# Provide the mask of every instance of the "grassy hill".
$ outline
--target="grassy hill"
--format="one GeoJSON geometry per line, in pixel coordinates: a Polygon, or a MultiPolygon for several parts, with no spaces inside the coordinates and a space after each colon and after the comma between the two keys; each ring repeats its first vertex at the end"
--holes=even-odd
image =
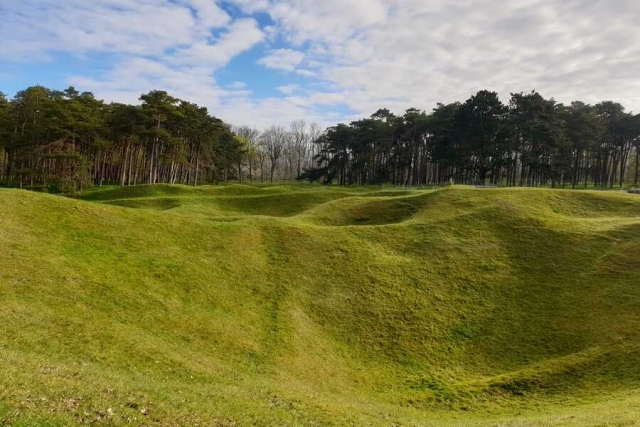
{"type": "Polygon", "coordinates": [[[82,195],[81,200],[0,188],[0,424],[26,425],[121,424],[145,425],[280,426],[362,425],[373,426],[630,426],[640,421],[640,196],[632,194],[524,189],[476,189],[460,187],[430,191],[278,185],[268,186],[237,184],[196,188],[164,185],[96,189],[82,195]]]}

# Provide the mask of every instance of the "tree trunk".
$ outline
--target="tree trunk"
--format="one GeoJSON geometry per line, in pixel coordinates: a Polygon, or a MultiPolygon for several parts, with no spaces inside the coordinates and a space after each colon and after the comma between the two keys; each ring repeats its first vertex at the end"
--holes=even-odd
{"type": "Polygon", "coordinates": [[[578,176],[578,172],[579,160],[581,152],[580,150],[577,150],[575,157],[572,184],[572,189],[575,189],[577,185],[578,176]]]}
{"type": "Polygon", "coordinates": [[[640,144],[636,146],[635,167],[634,185],[637,185],[639,182],[640,162],[640,144]]]}

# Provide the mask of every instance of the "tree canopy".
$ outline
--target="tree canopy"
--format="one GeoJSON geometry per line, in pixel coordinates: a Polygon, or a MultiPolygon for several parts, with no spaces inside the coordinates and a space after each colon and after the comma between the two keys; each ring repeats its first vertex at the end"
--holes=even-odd
{"type": "Polygon", "coordinates": [[[195,185],[230,180],[288,180],[303,179],[340,184],[442,185],[452,183],[480,185],[602,187],[622,186],[627,182],[638,183],[640,166],[640,116],[627,112],[623,106],[609,100],[591,106],[579,101],[564,105],[535,92],[513,94],[506,105],[495,92],[481,90],[463,103],[439,104],[429,113],[412,107],[399,117],[384,107],[367,118],[335,125],[323,131],[317,124],[295,121],[288,127],[272,126],[262,131],[246,126],[233,128],[209,113],[207,109],[158,90],[143,94],[138,105],[107,103],[72,87],[59,92],[35,85],[19,92],[11,99],[0,92],[0,184],[67,192],[79,191],[87,185],[157,183],[195,185]]]}
{"type": "Polygon", "coordinates": [[[407,110],[403,116],[396,116],[386,109],[379,110],[369,118],[331,127],[316,143],[321,147],[315,159],[317,166],[303,173],[304,178],[344,184],[442,185],[449,183],[484,185],[534,186],[543,185],[576,187],[580,184],[601,187],[623,186],[626,181],[638,182],[640,139],[640,116],[626,112],[622,105],[608,101],[591,106],[578,101],[566,106],[545,98],[537,92],[512,94],[508,105],[503,104],[496,93],[482,90],[463,103],[440,104],[429,114],[414,108],[407,110]]]}
{"type": "Polygon", "coordinates": [[[98,185],[105,183],[129,184],[158,182],[192,184],[200,182],[215,182],[228,177],[235,158],[239,155],[240,145],[228,125],[210,114],[207,109],[173,97],[162,91],[153,91],[140,97],[141,104],[136,106],[100,101],[89,92],[80,93],[73,87],[58,92],[36,85],[19,92],[12,101],[0,96],[0,153],[1,165],[0,178],[10,184],[33,187],[55,187],[61,191],[72,192],[92,183],[98,185]]]}

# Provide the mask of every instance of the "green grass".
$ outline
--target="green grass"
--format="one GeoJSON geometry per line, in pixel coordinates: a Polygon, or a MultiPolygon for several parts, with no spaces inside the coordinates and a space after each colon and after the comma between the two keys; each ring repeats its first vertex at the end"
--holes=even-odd
{"type": "Polygon", "coordinates": [[[0,188],[0,423],[23,426],[89,423],[146,425],[279,426],[361,425],[374,426],[631,426],[640,421],[640,196],[615,192],[569,191],[542,189],[478,189],[458,187],[432,191],[358,187],[344,188],[303,185],[230,185],[194,187],[164,185],[93,189],[77,199],[0,188]]]}

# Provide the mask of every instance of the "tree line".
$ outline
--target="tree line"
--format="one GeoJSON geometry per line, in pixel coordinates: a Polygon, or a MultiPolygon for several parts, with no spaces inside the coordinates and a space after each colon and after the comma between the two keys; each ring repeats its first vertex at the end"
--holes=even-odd
{"type": "Polygon", "coordinates": [[[134,106],[117,103],[108,104],[87,92],[80,93],[72,87],[62,91],[55,91],[37,85],[20,92],[12,100],[0,95],[0,179],[10,185],[53,188],[66,192],[77,191],[90,184],[101,185],[105,183],[125,185],[143,183],[172,183],[195,184],[221,179],[240,154],[240,144],[223,122],[209,114],[207,109],[173,97],[162,91],[153,91],[140,97],[141,105],[134,106]]]}
{"type": "Polygon", "coordinates": [[[577,101],[567,106],[543,97],[538,92],[512,94],[508,105],[503,104],[496,93],[482,90],[463,103],[439,104],[430,114],[413,108],[398,117],[386,109],[379,110],[369,118],[331,127],[318,139],[319,149],[315,160],[316,166],[305,171],[301,177],[314,181],[335,182],[342,185],[361,184],[387,184],[412,186],[429,185],[442,185],[450,183],[484,185],[576,187],[621,187],[627,182],[638,184],[640,164],[640,116],[626,112],[622,104],[607,101],[592,105],[577,101]]]}
{"type": "Polygon", "coordinates": [[[262,131],[251,127],[232,127],[210,114],[206,108],[174,97],[163,91],[152,91],[141,96],[139,106],[104,102],[88,92],[78,92],[73,86],[60,92],[35,85],[20,92],[11,100],[0,92],[0,184],[72,193],[90,185],[158,183],[194,185],[232,180],[243,181],[307,180],[344,185],[365,184],[414,186],[456,184],[573,187],[613,187],[632,182],[638,185],[640,164],[640,116],[626,112],[622,105],[609,101],[591,105],[580,102],[564,105],[542,97],[538,92],[512,94],[509,104],[503,104],[496,93],[482,90],[463,103],[440,104],[430,113],[413,108],[398,117],[385,108],[368,118],[322,130],[316,123],[294,122],[288,127],[274,126],[262,131]]]}
{"type": "Polygon", "coordinates": [[[0,183],[11,186],[73,193],[91,185],[115,184],[126,185],[162,183],[194,185],[232,180],[255,180],[295,179],[304,169],[312,166],[312,157],[316,154],[311,139],[319,137],[320,129],[315,123],[309,126],[301,121],[293,123],[290,129],[273,127],[263,132],[248,127],[234,128],[210,114],[206,108],[171,96],[163,91],[152,91],[140,97],[140,105],[106,103],[88,92],[78,92],[73,86],[61,92],[36,85],[19,92],[11,99],[0,92],[0,183]]]}

